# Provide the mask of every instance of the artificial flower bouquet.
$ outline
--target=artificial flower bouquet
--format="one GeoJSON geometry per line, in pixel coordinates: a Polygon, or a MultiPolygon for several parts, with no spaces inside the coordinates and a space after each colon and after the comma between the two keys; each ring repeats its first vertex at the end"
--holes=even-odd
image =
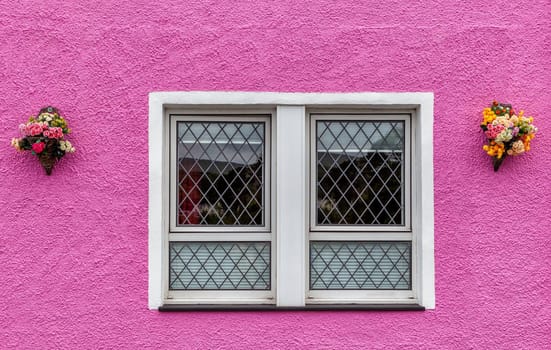
{"type": "Polygon", "coordinates": [[[71,132],[65,119],[61,117],[57,109],[50,106],[40,110],[38,116],[31,116],[26,124],[20,124],[20,131],[24,136],[20,138],[12,138],[11,145],[19,151],[30,151],[37,156],[48,175],[50,175],[55,162],[60,159],[67,153],[72,153],[76,150],[69,141],[64,140],[64,136],[71,132]]]}
{"type": "Polygon", "coordinates": [[[533,117],[524,117],[524,112],[520,111],[517,116],[511,105],[501,103],[494,101],[491,107],[483,109],[483,120],[480,126],[484,132],[488,142],[483,148],[486,153],[493,158],[494,171],[498,171],[499,168],[506,156],[516,156],[524,153],[530,151],[530,143],[538,129],[533,124],[533,117]]]}

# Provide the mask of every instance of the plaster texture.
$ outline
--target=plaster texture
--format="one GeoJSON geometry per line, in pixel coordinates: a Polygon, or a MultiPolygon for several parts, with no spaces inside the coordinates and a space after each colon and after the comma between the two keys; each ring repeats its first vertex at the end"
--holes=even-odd
{"type": "Polygon", "coordinates": [[[71,349],[75,348],[252,349],[549,349],[551,345],[551,157],[550,120],[551,102],[551,4],[549,0],[447,1],[226,1],[125,0],[113,1],[4,1],[0,5],[0,103],[3,112],[0,133],[0,348],[35,349],[71,349]],[[286,91],[290,92],[433,91],[435,95],[435,121],[434,130],[436,309],[422,312],[211,312],[161,313],[147,309],[147,280],[148,92],[187,90],[286,91]],[[493,99],[509,102],[535,116],[540,130],[528,155],[507,159],[497,174],[493,172],[490,159],[482,152],[483,137],[478,127],[482,111],[493,99]],[[8,145],[23,120],[49,103],[60,108],[74,131],[70,138],[78,151],[59,162],[49,178],[31,154],[19,154],[8,145]]]}

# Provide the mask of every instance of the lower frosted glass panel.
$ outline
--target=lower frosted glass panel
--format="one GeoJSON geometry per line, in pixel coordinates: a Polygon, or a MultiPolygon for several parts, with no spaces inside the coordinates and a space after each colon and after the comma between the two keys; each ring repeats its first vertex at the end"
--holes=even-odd
{"type": "Polygon", "coordinates": [[[271,289],[270,242],[170,242],[170,290],[267,290],[271,289]]]}
{"type": "Polygon", "coordinates": [[[411,242],[404,242],[344,241],[311,241],[310,246],[310,290],[333,290],[337,289],[354,290],[411,290],[411,242]]]}

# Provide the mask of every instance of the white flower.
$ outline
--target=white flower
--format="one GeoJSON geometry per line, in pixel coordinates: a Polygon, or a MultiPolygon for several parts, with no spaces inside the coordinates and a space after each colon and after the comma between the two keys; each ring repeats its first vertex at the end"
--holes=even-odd
{"type": "Polygon", "coordinates": [[[54,115],[49,113],[41,113],[37,118],[38,121],[48,121],[48,122],[53,120],[54,115]]]}
{"type": "Polygon", "coordinates": [[[505,142],[507,142],[511,140],[513,136],[512,137],[512,132],[510,129],[506,129],[496,136],[495,141],[496,142],[500,143],[505,142]]]}
{"type": "Polygon", "coordinates": [[[16,150],[21,151],[20,140],[21,139],[16,138],[12,138],[11,143],[11,144],[16,150]]]}
{"type": "Polygon", "coordinates": [[[73,147],[69,141],[62,141],[64,140],[60,141],[59,146],[60,150],[61,150],[67,153],[73,153],[75,152],[75,148],[73,147]]]}
{"type": "Polygon", "coordinates": [[[522,141],[519,140],[515,142],[512,145],[511,152],[512,150],[512,155],[517,155],[522,153],[526,150],[522,141]]]}

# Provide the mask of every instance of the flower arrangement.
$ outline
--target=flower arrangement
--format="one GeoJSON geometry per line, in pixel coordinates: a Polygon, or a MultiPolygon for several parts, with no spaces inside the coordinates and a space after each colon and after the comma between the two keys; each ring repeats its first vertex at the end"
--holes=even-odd
{"type": "Polygon", "coordinates": [[[68,127],[66,120],[60,116],[59,111],[55,108],[50,106],[40,110],[38,116],[31,116],[27,122],[19,126],[20,131],[24,136],[20,138],[13,138],[11,143],[14,148],[19,151],[30,151],[37,156],[40,162],[46,171],[47,175],[51,175],[52,169],[56,161],[60,159],[67,153],[72,153],[76,150],[69,141],[64,140],[64,136],[72,131],[68,127]]]}
{"type": "Polygon", "coordinates": [[[483,119],[481,127],[487,137],[488,143],[482,147],[486,153],[493,158],[494,171],[498,171],[499,168],[506,156],[516,156],[524,153],[530,151],[530,143],[538,129],[533,124],[533,117],[524,117],[524,112],[520,111],[517,116],[511,105],[501,103],[494,101],[491,107],[483,109],[483,119]]]}

